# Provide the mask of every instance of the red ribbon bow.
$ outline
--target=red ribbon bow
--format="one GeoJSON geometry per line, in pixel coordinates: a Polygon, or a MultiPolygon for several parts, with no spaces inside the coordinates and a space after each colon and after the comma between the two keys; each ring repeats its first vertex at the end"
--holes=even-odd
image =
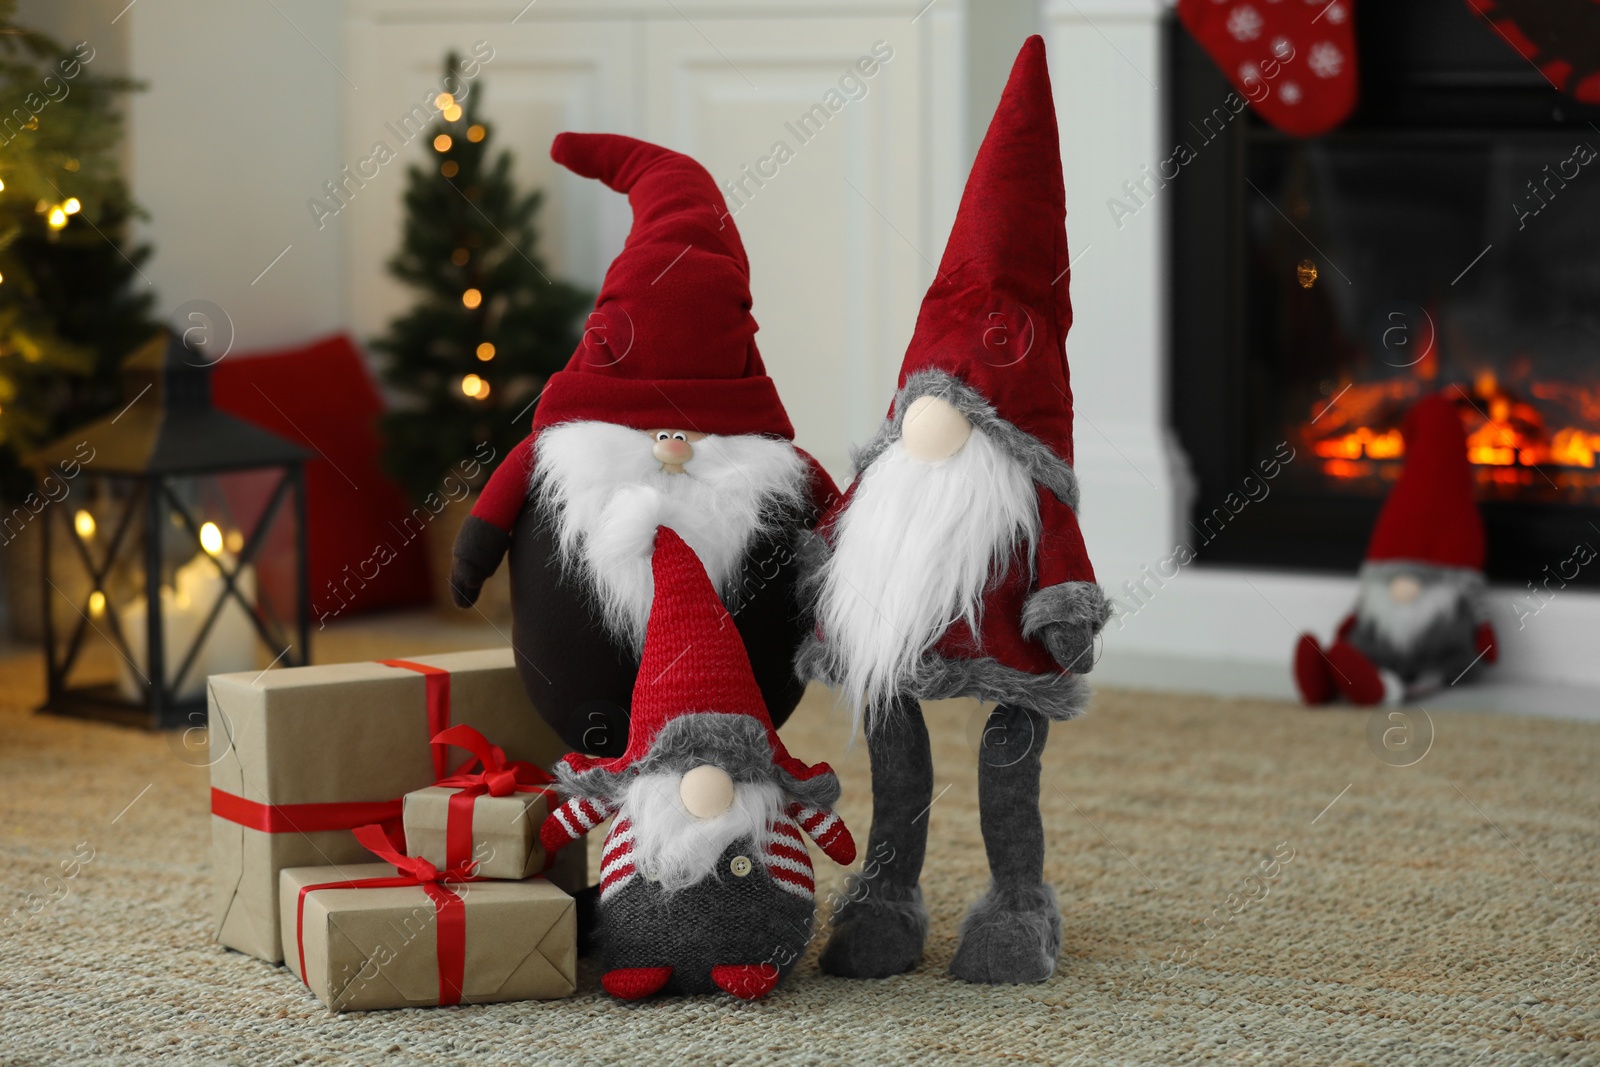
{"type": "Polygon", "coordinates": [[[309,977],[305,961],[303,918],[306,896],[318,890],[349,888],[380,888],[420,886],[435,904],[437,923],[436,941],[440,1005],[454,1005],[461,1001],[465,961],[465,902],[445,883],[478,881],[465,868],[452,866],[443,872],[423,858],[405,856],[395,848],[381,825],[373,824],[353,829],[356,839],[371,852],[397,868],[397,876],[342,880],[301,887],[297,903],[297,945],[302,979],[309,987],[309,977]]]}
{"type": "Polygon", "coordinates": [[[453,774],[438,781],[435,785],[459,790],[449,800],[446,833],[446,862],[448,867],[470,869],[476,866],[472,859],[472,816],[476,798],[483,795],[503,797],[520,792],[550,792],[545,788],[555,780],[547,773],[529,762],[508,760],[503,749],[490,743],[479,731],[463,723],[434,734],[431,744],[444,748],[452,745],[468,750],[474,757],[458,767],[453,774]],[[468,771],[475,764],[482,765],[479,772],[468,771]]]}

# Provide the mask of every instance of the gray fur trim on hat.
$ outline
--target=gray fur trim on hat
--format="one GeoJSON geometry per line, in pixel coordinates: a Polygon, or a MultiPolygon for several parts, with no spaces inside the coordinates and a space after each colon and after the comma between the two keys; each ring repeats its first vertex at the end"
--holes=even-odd
{"type": "Polygon", "coordinates": [[[1064,504],[1076,511],[1079,506],[1079,485],[1073,468],[1041,441],[1002,418],[979,392],[945,371],[924,370],[911,375],[894,399],[892,419],[887,419],[873,439],[852,454],[853,471],[858,475],[894,441],[900,439],[904,414],[914,401],[924,396],[933,396],[948,401],[1004,451],[1024,467],[1032,478],[1049,489],[1064,504]]]}
{"type": "Polygon", "coordinates": [[[579,773],[559,762],[554,770],[559,788],[567,795],[619,802],[633,775],[666,772],[684,773],[702,764],[716,764],[738,782],[778,782],[790,800],[816,807],[831,807],[838,799],[840,788],[836,774],[827,773],[802,781],[774,763],[774,755],[763,724],[749,715],[707,712],[681,714],[664,724],[647,756],[618,773],[599,766],[579,773]]]}
{"type": "Polygon", "coordinates": [[[1098,585],[1090,582],[1066,582],[1038,590],[1029,596],[1025,603],[1022,620],[1022,637],[1031,640],[1046,626],[1053,624],[1067,625],[1089,623],[1092,633],[1099,633],[1112,614],[1112,606],[1098,585]]]}

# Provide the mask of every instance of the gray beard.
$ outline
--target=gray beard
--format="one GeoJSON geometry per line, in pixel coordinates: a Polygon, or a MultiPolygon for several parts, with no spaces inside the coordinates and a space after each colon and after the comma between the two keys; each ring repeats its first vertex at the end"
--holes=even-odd
{"type": "Polygon", "coordinates": [[[1364,563],[1360,573],[1360,585],[1355,610],[1356,625],[1348,639],[1380,667],[1394,671],[1408,681],[1432,670],[1447,674],[1463,669],[1473,659],[1479,600],[1484,586],[1483,577],[1475,572],[1404,562],[1364,563]],[[1389,595],[1389,581],[1402,574],[1416,579],[1422,588],[1417,597],[1406,603],[1396,603],[1389,595]]]}

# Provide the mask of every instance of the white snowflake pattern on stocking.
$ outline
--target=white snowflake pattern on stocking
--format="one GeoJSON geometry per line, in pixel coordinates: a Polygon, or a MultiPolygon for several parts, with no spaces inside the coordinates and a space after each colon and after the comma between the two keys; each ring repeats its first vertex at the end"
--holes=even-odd
{"type": "Polygon", "coordinates": [[[1308,58],[1308,65],[1317,77],[1325,79],[1338,76],[1344,70],[1345,60],[1343,52],[1332,42],[1324,41],[1313,45],[1308,58]]]}
{"type": "Polygon", "coordinates": [[[1244,5],[1230,12],[1227,22],[1228,31],[1237,40],[1242,41],[1253,40],[1260,35],[1264,22],[1262,17],[1251,5],[1244,5]]]}
{"type": "Polygon", "coordinates": [[[1295,105],[1302,99],[1302,92],[1298,84],[1292,81],[1285,81],[1281,86],[1279,91],[1282,99],[1286,104],[1295,105]]]}

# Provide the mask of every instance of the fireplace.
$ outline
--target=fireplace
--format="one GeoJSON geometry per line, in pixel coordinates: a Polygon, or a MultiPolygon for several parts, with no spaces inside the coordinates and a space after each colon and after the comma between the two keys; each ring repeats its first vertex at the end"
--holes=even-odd
{"type": "MultiPolygon", "coordinates": [[[[1362,103],[1346,127],[1313,142],[1278,134],[1248,112],[1232,115],[1229,85],[1174,20],[1166,29],[1170,138],[1192,150],[1170,194],[1171,417],[1195,479],[1189,526],[1200,562],[1347,572],[1357,565],[1384,494],[1404,463],[1400,418],[1418,396],[1444,390],[1462,414],[1489,536],[1489,576],[1521,585],[1584,542],[1600,543],[1600,112],[1561,97],[1459,0],[1416,0],[1361,9],[1362,103]]],[[[1600,585],[1600,569],[1584,568],[1574,581],[1600,585]]]]}

